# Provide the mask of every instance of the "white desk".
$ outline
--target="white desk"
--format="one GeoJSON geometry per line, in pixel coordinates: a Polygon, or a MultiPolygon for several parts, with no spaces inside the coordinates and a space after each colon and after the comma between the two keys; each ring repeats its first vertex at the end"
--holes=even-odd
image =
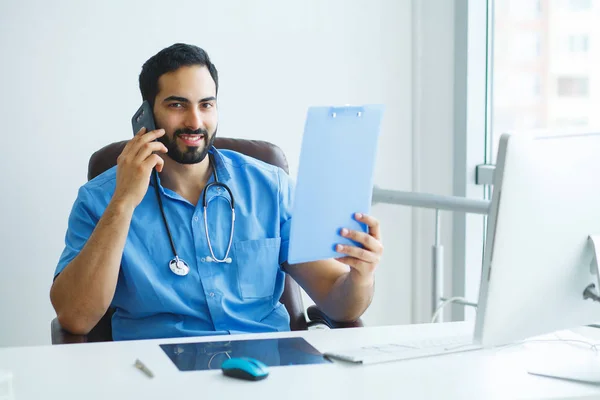
{"type": "MultiPolygon", "coordinates": [[[[220,371],[179,372],[157,344],[227,339],[222,337],[213,337],[49,346],[6,348],[0,349],[0,369],[11,370],[14,376],[15,400],[70,399],[128,399],[267,399],[429,399],[600,398],[600,387],[528,375],[522,364],[523,351],[517,347],[500,351],[482,350],[430,358],[366,366],[340,363],[298,366],[272,367],[268,379],[252,383],[223,376],[220,371]],[[136,358],[141,359],[156,375],[151,380],[132,366],[136,358]]],[[[301,336],[321,351],[338,350],[368,344],[377,344],[417,338],[471,333],[471,325],[464,323],[434,324],[293,332],[281,334],[239,335],[230,338],[277,337],[301,336]]]]}

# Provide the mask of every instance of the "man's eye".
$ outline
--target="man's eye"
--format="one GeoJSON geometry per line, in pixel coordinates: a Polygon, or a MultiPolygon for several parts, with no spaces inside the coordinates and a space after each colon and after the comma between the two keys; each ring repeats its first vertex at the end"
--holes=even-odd
{"type": "Polygon", "coordinates": [[[173,103],[169,104],[169,107],[174,108],[181,108],[182,106],[182,104],[180,103],[173,103]]]}
{"type": "Polygon", "coordinates": [[[209,109],[213,107],[213,104],[211,103],[202,103],[202,107],[206,109],[209,109]]]}

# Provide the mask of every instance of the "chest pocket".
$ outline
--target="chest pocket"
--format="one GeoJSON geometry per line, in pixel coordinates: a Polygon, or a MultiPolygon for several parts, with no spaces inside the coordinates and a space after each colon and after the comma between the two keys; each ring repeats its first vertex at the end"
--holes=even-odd
{"type": "Polygon", "coordinates": [[[238,242],[234,244],[235,256],[232,261],[236,266],[241,295],[245,299],[254,299],[272,297],[274,294],[276,279],[279,269],[279,257],[281,238],[271,238],[267,239],[251,240],[238,242]]]}

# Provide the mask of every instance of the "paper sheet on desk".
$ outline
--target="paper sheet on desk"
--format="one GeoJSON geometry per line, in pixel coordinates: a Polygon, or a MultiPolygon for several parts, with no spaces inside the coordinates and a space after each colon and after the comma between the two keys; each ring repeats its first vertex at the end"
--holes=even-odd
{"type": "Polygon", "coordinates": [[[526,341],[524,345],[526,369],[530,374],[600,385],[600,342],[580,335],[571,331],[561,331],[554,334],[544,336],[526,341]]]}

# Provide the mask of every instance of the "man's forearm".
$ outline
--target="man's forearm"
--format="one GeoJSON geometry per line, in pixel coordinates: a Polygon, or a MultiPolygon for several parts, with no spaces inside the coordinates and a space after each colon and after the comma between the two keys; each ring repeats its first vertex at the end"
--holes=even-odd
{"type": "Polygon", "coordinates": [[[339,321],[353,321],[359,318],[369,306],[372,300],[374,292],[374,280],[373,275],[367,280],[351,270],[338,278],[331,289],[327,297],[319,305],[323,312],[333,319],[339,321]]]}
{"type": "Polygon", "coordinates": [[[116,287],[122,255],[133,213],[133,208],[117,203],[110,203],[90,237],[78,256],[69,263],[55,280],[50,291],[51,301],[57,313],[59,321],[64,328],[74,333],[81,334],[87,334],[104,314],[112,301],[116,287]]]}

